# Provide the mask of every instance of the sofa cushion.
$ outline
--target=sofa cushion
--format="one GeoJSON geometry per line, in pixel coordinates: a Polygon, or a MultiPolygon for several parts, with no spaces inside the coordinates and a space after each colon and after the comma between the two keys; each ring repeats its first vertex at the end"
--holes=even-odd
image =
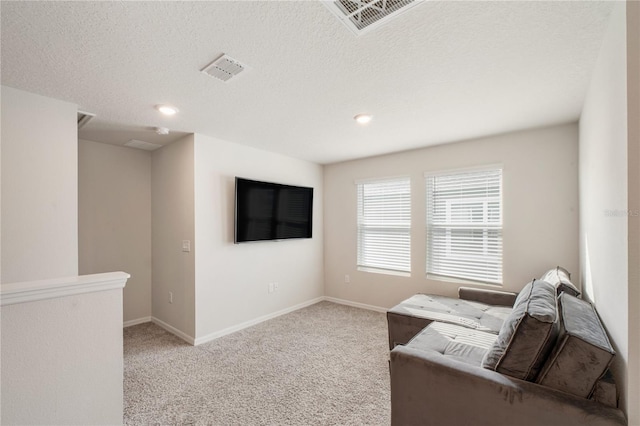
{"type": "Polygon", "coordinates": [[[520,379],[531,381],[535,379],[556,339],[558,331],[556,296],[555,288],[549,283],[539,280],[533,280],[519,294],[512,311],[505,321],[494,343],[482,360],[483,367],[520,379]]]}
{"type": "Polygon", "coordinates": [[[497,335],[457,325],[438,322],[432,322],[409,342],[406,346],[420,350],[432,350],[438,352],[447,357],[475,366],[479,366],[486,352],[491,346],[496,339],[497,335]]]}
{"type": "Polygon", "coordinates": [[[558,299],[560,318],[560,333],[556,344],[544,367],[536,381],[541,384],[585,398],[590,397],[598,380],[605,374],[614,357],[615,353],[604,329],[593,306],[587,302],[563,292],[558,299]]]}
{"type": "Polygon", "coordinates": [[[489,305],[482,303],[437,295],[417,294],[404,301],[392,308],[388,312],[402,315],[455,324],[497,334],[502,326],[505,319],[511,311],[511,307],[489,305]]]}
{"type": "Polygon", "coordinates": [[[556,289],[557,294],[560,295],[563,291],[576,297],[580,297],[581,292],[574,286],[570,279],[570,272],[559,266],[546,272],[540,279],[544,281],[548,282],[553,285],[556,289]]]}
{"type": "Polygon", "coordinates": [[[493,306],[479,302],[457,299],[444,296],[421,294],[417,294],[404,301],[387,311],[387,315],[389,339],[389,350],[393,349],[396,345],[407,343],[432,321],[448,322],[497,334],[506,318],[511,311],[511,307],[503,306],[493,306]]]}

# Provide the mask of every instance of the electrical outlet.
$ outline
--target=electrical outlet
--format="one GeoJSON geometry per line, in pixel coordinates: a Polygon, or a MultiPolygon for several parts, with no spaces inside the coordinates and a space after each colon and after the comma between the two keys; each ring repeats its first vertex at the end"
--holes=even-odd
{"type": "Polygon", "coordinates": [[[182,251],[185,252],[190,252],[191,250],[190,244],[190,240],[183,240],[182,243],[182,251]]]}
{"type": "Polygon", "coordinates": [[[349,275],[345,275],[344,278],[344,282],[346,283],[350,283],[350,277],[349,275]]]}
{"type": "Polygon", "coordinates": [[[279,287],[279,283],[277,282],[272,283],[274,284],[274,291],[278,291],[279,287]]]}
{"type": "Polygon", "coordinates": [[[268,285],[268,293],[273,293],[274,291],[274,283],[272,282],[271,281],[268,285]]]}
{"type": "Polygon", "coordinates": [[[173,302],[173,292],[169,292],[168,294],[169,298],[169,300],[168,300],[171,305],[173,302]]]}

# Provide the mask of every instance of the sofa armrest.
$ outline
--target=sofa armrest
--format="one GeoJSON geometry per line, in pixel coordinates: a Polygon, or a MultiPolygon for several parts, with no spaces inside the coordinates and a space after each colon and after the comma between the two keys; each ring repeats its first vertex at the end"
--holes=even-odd
{"type": "Polygon", "coordinates": [[[417,425],[519,425],[525,426],[544,425],[568,426],[573,425],[626,425],[626,419],[620,410],[532,383],[512,378],[493,371],[470,365],[430,350],[419,350],[404,346],[398,346],[390,353],[392,426],[417,425]]]}
{"type": "Polygon", "coordinates": [[[459,287],[458,292],[458,297],[461,299],[483,303],[490,305],[508,306],[512,307],[517,297],[517,293],[473,288],[467,287],[459,287]]]}

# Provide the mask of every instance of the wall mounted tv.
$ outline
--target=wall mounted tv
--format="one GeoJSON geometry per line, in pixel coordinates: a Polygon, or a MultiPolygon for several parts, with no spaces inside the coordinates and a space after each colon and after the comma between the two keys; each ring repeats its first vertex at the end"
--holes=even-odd
{"type": "Polygon", "coordinates": [[[235,243],[302,238],[312,238],[312,232],[313,188],[279,184],[252,180],[236,177],[235,184],[235,243]]]}

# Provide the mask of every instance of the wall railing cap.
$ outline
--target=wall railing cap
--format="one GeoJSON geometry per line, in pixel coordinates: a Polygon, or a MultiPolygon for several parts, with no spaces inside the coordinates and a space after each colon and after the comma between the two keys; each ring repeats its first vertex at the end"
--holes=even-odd
{"type": "Polygon", "coordinates": [[[58,278],[11,283],[5,283],[1,284],[0,301],[1,306],[38,301],[86,293],[116,289],[121,289],[125,286],[130,274],[121,271],[114,272],[58,278]]]}

